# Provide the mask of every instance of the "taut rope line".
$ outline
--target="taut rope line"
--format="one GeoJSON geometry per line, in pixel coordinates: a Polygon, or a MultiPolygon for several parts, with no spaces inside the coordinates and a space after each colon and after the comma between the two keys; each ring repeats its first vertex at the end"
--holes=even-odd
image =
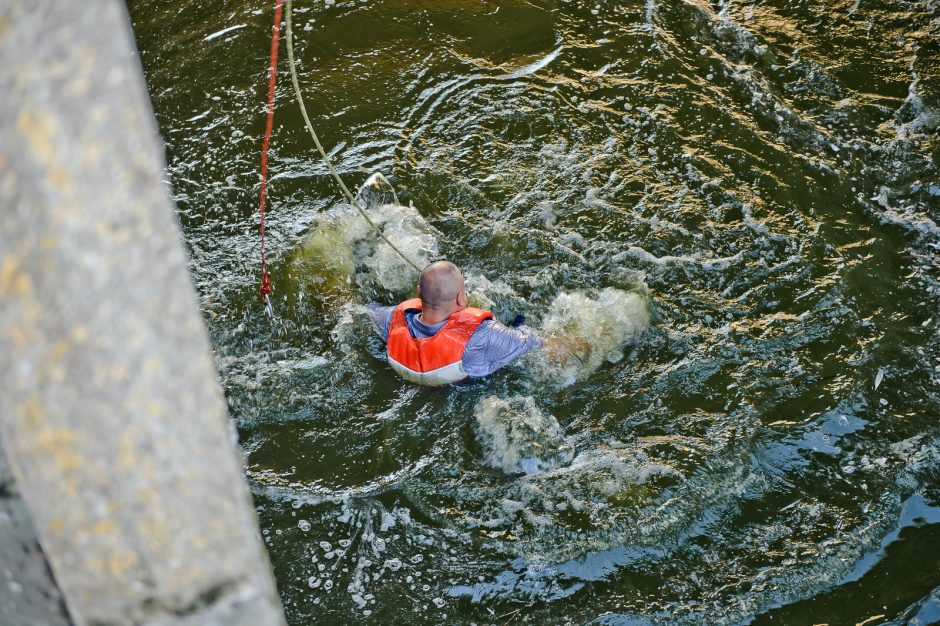
{"type": "Polygon", "coordinates": [[[274,315],[269,296],[271,291],[270,276],[267,270],[265,250],[265,208],[267,192],[267,161],[270,141],[273,125],[275,93],[276,71],[280,32],[280,24],[283,5],[283,0],[277,0],[274,19],[273,31],[268,76],[267,119],[263,142],[261,158],[261,182],[259,208],[260,218],[261,260],[262,280],[260,288],[266,311],[273,321],[274,315]]]}
{"type": "MultiPolygon", "coordinates": [[[[293,43],[291,17],[292,13],[292,0],[286,0],[287,9],[286,16],[287,49],[290,72],[294,91],[306,126],[320,154],[338,185],[347,199],[359,212],[368,223],[395,252],[418,272],[422,271],[421,267],[398,248],[384,233],[381,229],[370,217],[367,212],[356,199],[339,176],[316,134],[308,115],[300,89],[295,66],[293,51],[293,43]]],[[[280,10],[280,0],[279,0],[278,11],[280,10]]]]}

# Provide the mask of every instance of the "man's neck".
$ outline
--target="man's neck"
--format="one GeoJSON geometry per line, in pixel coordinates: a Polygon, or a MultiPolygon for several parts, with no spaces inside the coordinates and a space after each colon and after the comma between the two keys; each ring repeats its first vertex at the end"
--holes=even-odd
{"type": "Polygon", "coordinates": [[[424,325],[433,326],[448,319],[452,313],[451,312],[436,310],[434,309],[424,308],[421,313],[419,319],[424,325]]]}

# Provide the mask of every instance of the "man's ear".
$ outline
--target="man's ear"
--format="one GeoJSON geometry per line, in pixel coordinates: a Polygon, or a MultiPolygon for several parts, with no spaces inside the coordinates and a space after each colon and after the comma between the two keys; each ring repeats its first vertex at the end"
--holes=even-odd
{"type": "Polygon", "coordinates": [[[459,307],[466,307],[467,303],[467,297],[465,289],[461,289],[457,295],[456,302],[459,307]]]}
{"type": "Polygon", "coordinates": [[[416,287],[416,295],[419,299],[421,297],[420,290],[420,285],[419,283],[416,287]]]}

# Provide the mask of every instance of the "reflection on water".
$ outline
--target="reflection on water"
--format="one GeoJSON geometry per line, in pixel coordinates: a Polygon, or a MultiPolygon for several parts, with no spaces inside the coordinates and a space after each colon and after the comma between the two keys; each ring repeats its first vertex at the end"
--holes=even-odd
{"type": "Polygon", "coordinates": [[[935,620],[940,613],[940,480],[940,281],[940,175],[940,13],[932,0],[820,3],[775,1],[497,2],[380,0],[297,3],[294,17],[301,84],[315,123],[351,185],[382,170],[399,196],[377,187],[369,206],[392,238],[421,261],[444,255],[464,269],[472,302],[568,341],[564,360],[546,351],[487,379],[435,390],[413,388],[394,377],[359,306],[373,300],[391,303],[412,295],[414,275],[338,197],[301,124],[283,67],[271,157],[270,230],[277,323],[269,324],[259,303],[256,209],[265,63],[270,33],[270,7],[242,1],[194,3],[129,2],[158,121],[168,145],[169,173],[230,409],[239,429],[263,529],[290,623],[788,623],[935,620]]]}

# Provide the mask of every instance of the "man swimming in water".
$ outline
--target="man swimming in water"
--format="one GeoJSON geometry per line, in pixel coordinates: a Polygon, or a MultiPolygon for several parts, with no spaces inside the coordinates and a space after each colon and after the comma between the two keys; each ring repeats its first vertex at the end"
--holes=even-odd
{"type": "Polygon", "coordinates": [[[427,266],[420,274],[417,291],[418,297],[387,308],[376,304],[369,305],[368,309],[380,336],[386,341],[388,361],[394,370],[411,382],[434,386],[449,384],[470,377],[483,377],[506,365],[540,345],[539,339],[529,330],[509,328],[498,322],[491,312],[467,306],[467,296],[463,277],[456,265],[447,261],[438,261],[427,266]]]}

